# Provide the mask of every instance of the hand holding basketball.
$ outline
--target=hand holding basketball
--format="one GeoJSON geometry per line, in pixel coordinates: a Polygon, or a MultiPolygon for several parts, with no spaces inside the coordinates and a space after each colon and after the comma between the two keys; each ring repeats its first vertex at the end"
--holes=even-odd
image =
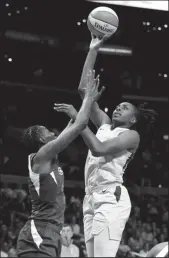
{"type": "Polygon", "coordinates": [[[104,37],[99,37],[99,38],[95,36],[91,33],[92,40],[91,41],[90,45],[90,49],[93,49],[98,50],[102,45],[110,36],[108,35],[102,36],[104,37]]]}

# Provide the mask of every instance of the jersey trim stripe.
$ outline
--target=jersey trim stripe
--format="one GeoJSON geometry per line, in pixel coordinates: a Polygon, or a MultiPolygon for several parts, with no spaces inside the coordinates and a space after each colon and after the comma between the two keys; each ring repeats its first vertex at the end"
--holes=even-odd
{"type": "Polygon", "coordinates": [[[40,175],[33,172],[31,168],[31,155],[29,155],[28,158],[28,164],[29,172],[29,176],[35,188],[35,189],[39,196],[40,194],[40,175]]]}
{"type": "Polygon", "coordinates": [[[132,154],[127,158],[126,162],[123,167],[123,171],[125,171],[129,163],[133,157],[133,154],[132,154]]]}
{"type": "Polygon", "coordinates": [[[54,174],[54,172],[51,172],[50,174],[54,180],[57,185],[57,181],[56,178],[54,174]]]}
{"type": "Polygon", "coordinates": [[[39,234],[37,230],[35,225],[34,220],[31,220],[31,231],[32,237],[34,241],[38,248],[39,248],[40,244],[44,241],[43,240],[39,234]]]}

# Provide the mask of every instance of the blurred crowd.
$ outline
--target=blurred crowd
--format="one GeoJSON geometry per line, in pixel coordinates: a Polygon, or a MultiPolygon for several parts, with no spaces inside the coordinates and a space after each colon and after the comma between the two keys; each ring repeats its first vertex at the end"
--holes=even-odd
{"type": "MultiPolygon", "coordinates": [[[[168,241],[168,201],[162,198],[152,196],[136,197],[131,195],[132,205],[132,210],[129,221],[127,223],[118,252],[118,257],[145,257],[147,252],[155,245],[161,242],[168,241]]],[[[18,235],[25,222],[26,222],[30,214],[31,208],[31,202],[29,194],[24,189],[17,189],[13,190],[9,188],[3,188],[1,191],[0,214],[0,230],[1,234],[0,238],[1,252],[1,257],[16,257],[16,244],[18,235]]],[[[83,232],[83,215],[82,210],[83,196],[78,194],[78,193],[73,196],[70,194],[72,190],[66,188],[66,199],[65,222],[66,224],[61,233],[62,239],[61,257],[86,257],[86,251],[83,232]]]]}

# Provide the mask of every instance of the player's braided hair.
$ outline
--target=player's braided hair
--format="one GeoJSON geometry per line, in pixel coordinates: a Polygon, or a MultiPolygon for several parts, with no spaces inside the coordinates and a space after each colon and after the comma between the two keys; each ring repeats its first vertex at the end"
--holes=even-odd
{"type": "Polygon", "coordinates": [[[156,111],[152,109],[146,109],[145,107],[146,103],[145,103],[143,104],[142,104],[137,107],[136,108],[136,117],[137,121],[135,125],[134,126],[136,130],[137,130],[140,135],[140,147],[142,150],[144,149],[146,144],[147,144],[149,140],[151,140],[154,133],[155,132],[154,127],[156,120],[157,115],[158,115],[156,111]]]}
{"type": "Polygon", "coordinates": [[[40,127],[39,125],[36,125],[29,127],[26,129],[24,131],[22,135],[21,140],[27,148],[28,152],[30,153],[34,153],[38,151],[40,147],[39,135],[40,131],[40,127]]]}

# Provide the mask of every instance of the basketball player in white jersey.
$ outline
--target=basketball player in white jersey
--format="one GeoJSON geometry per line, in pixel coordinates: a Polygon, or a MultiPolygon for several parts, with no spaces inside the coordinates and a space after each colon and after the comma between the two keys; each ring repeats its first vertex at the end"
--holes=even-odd
{"type": "MultiPolygon", "coordinates": [[[[96,102],[93,105],[92,110],[91,119],[98,129],[96,136],[92,133],[90,129],[86,128],[81,134],[89,149],[85,167],[85,180],[86,194],[83,205],[84,221],[84,230],[87,253],[88,257],[115,257],[117,252],[125,225],[129,217],[131,208],[131,204],[127,189],[122,185],[123,181],[123,175],[128,163],[133,157],[139,145],[140,140],[140,136],[136,129],[136,125],[140,125],[143,121],[141,117],[143,113],[149,116],[149,122],[151,122],[154,114],[137,108],[130,103],[122,103],[117,106],[113,114],[111,119],[101,110],[96,102]]],[[[106,38],[101,40],[93,38],[91,43],[89,52],[84,66],[79,89],[82,99],[85,91],[85,84],[88,72],[94,67],[98,49],[106,38]]],[[[75,119],[77,111],[71,105],[63,104],[56,104],[54,109],[58,111],[67,113],[71,118],[75,119]]],[[[97,82],[99,85],[99,78],[97,77],[97,82]]]]}
{"type": "Polygon", "coordinates": [[[162,242],[164,243],[160,243],[154,246],[148,253],[146,257],[169,257],[169,253],[168,246],[169,243],[167,242],[162,242]]]}

